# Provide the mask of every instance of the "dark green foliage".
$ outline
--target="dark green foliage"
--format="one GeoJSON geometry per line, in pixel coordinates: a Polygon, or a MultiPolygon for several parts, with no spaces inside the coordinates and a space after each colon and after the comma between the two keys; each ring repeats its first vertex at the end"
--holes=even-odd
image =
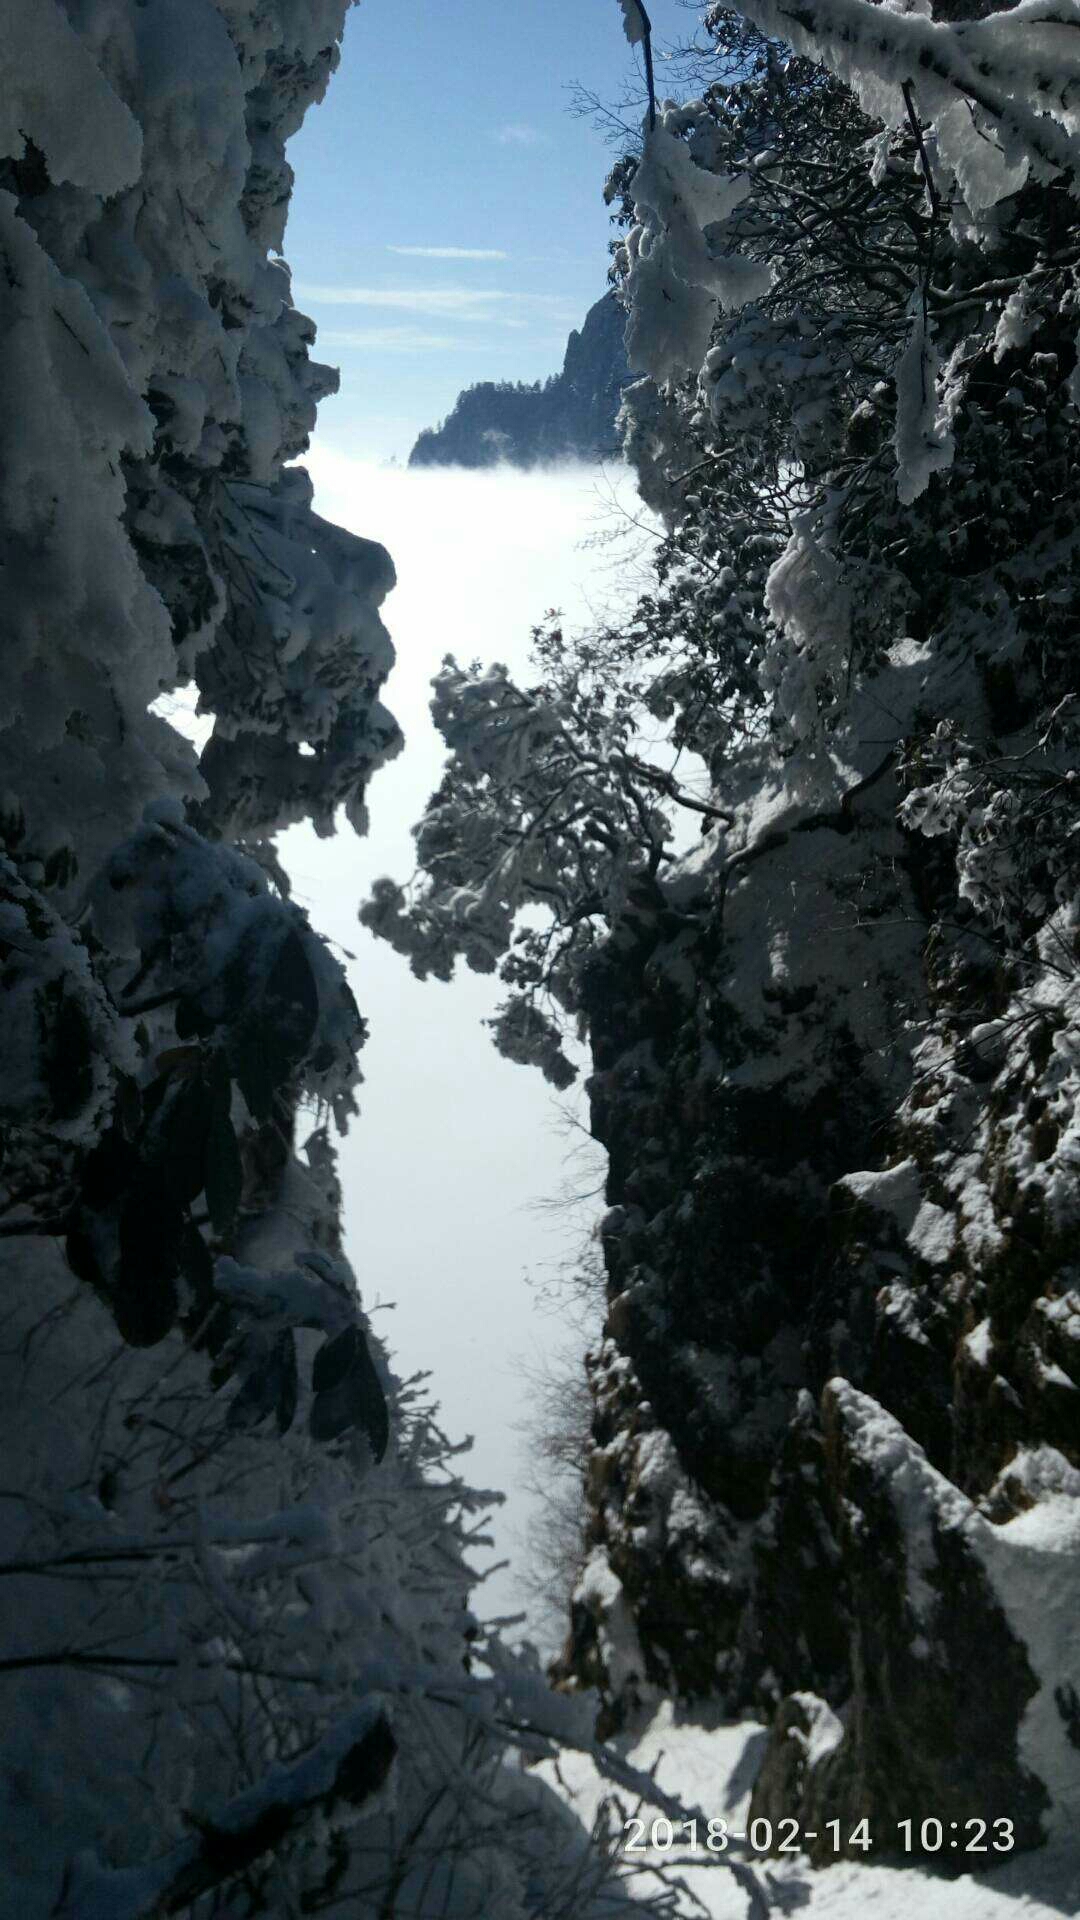
{"type": "Polygon", "coordinates": [[[181,1306],[181,1285],[189,1300],[184,1323],[195,1328],[210,1309],[213,1296],[211,1254],[190,1215],[193,1206],[205,1189],[215,1231],[229,1232],[239,1203],[241,1176],[240,1154],[229,1112],[230,1084],[222,1057],[184,1047],[141,1094],[129,1081],[121,1117],[83,1163],[79,1198],[68,1225],[67,1253],[70,1264],[112,1310],[122,1337],[129,1345],[150,1346],[164,1338],[174,1325],[181,1306]]]}
{"type": "Polygon", "coordinates": [[[226,1425],[232,1430],[254,1427],[272,1416],[276,1418],[278,1432],[284,1434],[290,1427],[295,1416],[298,1394],[298,1381],[295,1339],[291,1329],[285,1329],[268,1345],[253,1340],[250,1360],[239,1391],[229,1405],[226,1425]]]}
{"type": "Polygon", "coordinates": [[[310,1417],[310,1430],[315,1440],[332,1441],[356,1425],[366,1434],[377,1462],[383,1458],[389,1441],[389,1419],[385,1397],[362,1330],[354,1325],[331,1338],[319,1351],[313,1364],[312,1383],[315,1395],[310,1417]]]}
{"type": "Polygon", "coordinates": [[[316,984],[301,939],[292,927],[284,934],[269,972],[261,981],[250,972],[243,949],[229,972],[224,988],[224,1007],[231,1029],[228,1043],[231,1066],[248,1107],[257,1120],[269,1119],[274,1095],[308,1051],[317,1023],[319,1008],[316,984]]]}
{"type": "Polygon", "coordinates": [[[158,1121],[156,1145],[168,1195],[180,1208],[191,1205],[203,1189],[207,1154],[207,1140],[213,1101],[213,1092],[201,1076],[183,1074],[172,1077],[178,1082],[166,1093],[158,1121]]]}
{"type": "Polygon", "coordinates": [[[85,1009],[62,978],[55,986],[44,990],[43,998],[52,1002],[45,1061],[46,1081],[56,1121],[62,1123],[71,1119],[81,1110],[91,1093],[93,1082],[93,1040],[85,1009]]]}
{"type": "Polygon", "coordinates": [[[219,1238],[227,1239],[233,1229],[242,1194],[243,1172],[240,1150],[230,1115],[230,1087],[227,1075],[223,1071],[214,1087],[205,1144],[204,1186],[212,1227],[219,1238]]]}
{"type": "Polygon", "coordinates": [[[121,1337],[131,1346],[153,1346],[167,1335],[175,1321],[179,1304],[177,1287],[184,1222],[183,1211],[169,1200],[167,1186],[154,1168],[147,1179],[128,1193],[120,1210],[117,1233],[118,1256],[112,1275],[111,1303],[121,1337]]]}

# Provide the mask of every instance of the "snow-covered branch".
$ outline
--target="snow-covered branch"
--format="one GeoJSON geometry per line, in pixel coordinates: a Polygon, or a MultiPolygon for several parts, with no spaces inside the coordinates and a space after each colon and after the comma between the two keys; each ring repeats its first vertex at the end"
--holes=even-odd
{"type": "Polygon", "coordinates": [[[155,1920],[185,1911],[204,1894],[215,1890],[279,1847],[317,1813],[332,1814],[341,1802],[358,1811],[370,1805],[388,1778],[398,1748],[383,1706],[377,1701],[363,1705],[329,1731],[312,1750],[299,1759],[273,1767],[261,1781],[243,1791],[213,1816],[199,1816],[193,1836],[156,1860],[139,1867],[105,1869],[91,1855],[80,1856],[69,1866],[55,1920],[155,1920]]]}
{"type": "Polygon", "coordinates": [[[514,990],[491,1025],[500,1051],[517,1062],[538,1064],[556,1086],[566,1086],[575,1073],[561,1046],[560,1018],[580,1012],[580,979],[593,945],[592,922],[618,912],[636,875],[654,877],[667,855],[670,821],[657,802],[686,807],[712,825],[725,819],[723,809],[686,792],[674,773],[645,759],[634,744],[634,727],[643,710],[623,692],[608,700],[602,681],[553,628],[543,642],[550,677],[527,691],[514,684],[504,667],[466,671],[449,657],[434,684],[433,714],[453,757],[415,832],[420,876],[408,890],[388,878],[378,881],[360,915],[366,925],[407,956],[418,977],[449,978],[458,957],[478,972],[496,971],[514,990]],[[552,921],[543,930],[518,926],[519,916],[535,906],[547,909],[552,921]]]}

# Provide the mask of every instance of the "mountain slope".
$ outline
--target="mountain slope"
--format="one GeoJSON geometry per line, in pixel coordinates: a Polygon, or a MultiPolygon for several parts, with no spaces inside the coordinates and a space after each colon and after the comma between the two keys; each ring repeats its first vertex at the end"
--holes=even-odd
{"type": "Polygon", "coordinates": [[[625,315],[613,292],[608,292],[590,310],[580,331],[570,333],[561,373],[545,383],[528,386],[484,382],[463,391],[441,427],[422,431],[408,459],[411,466],[450,465],[485,467],[504,462],[526,468],[573,458],[585,460],[619,456],[620,448],[614,425],[623,387],[629,378],[623,342],[625,315]]]}

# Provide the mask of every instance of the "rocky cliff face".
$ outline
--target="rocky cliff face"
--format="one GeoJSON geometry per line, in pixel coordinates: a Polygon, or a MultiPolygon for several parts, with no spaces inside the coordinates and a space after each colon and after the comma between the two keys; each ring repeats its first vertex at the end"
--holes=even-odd
{"type": "MultiPolygon", "coordinates": [[[[1072,966],[1036,993],[967,922],[930,941],[927,911],[944,878],[926,843],[897,824],[898,775],[878,744],[836,806],[810,808],[762,753],[743,766],[735,821],[722,846],[693,855],[661,885],[641,886],[592,971],[593,1129],[610,1154],[609,1210],[602,1227],[610,1300],[603,1344],[589,1359],[596,1411],[589,1468],[590,1550],[575,1598],[562,1675],[600,1686],[607,1729],[625,1723],[656,1692],[762,1712],[774,1726],[753,1809],[821,1832],[826,1818],[882,1828],[923,1813],[958,1822],[1008,1816],[1020,1846],[1068,1829],[1080,1790],[1080,1647],[1069,1592],[1080,1553],[1080,1304],[1076,1268],[1075,1112],[1067,1092],[1072,966]]],[[[927,655],[907,642],[888,665],[890,713],[901,725],[931,685],[927,655]]]]}
{"type": "Polygon", "coordinates": [[[619,457],[620,445],[614,427],[622,389],[629,377],[623,342],[625,315],[614,294],[609,292],[591,308],[580,331],[571,332],[561,373],[542,385],[526,386],[485,382],[463,391],[446,421],[438,429],[422,431],[410,455],[409,464],[484,467],[503,462],[526,468],[572,458],[592,460],[600,456],[619,457]]]}
{"type": "Polygon", "coordinates": [[[1003,1819],[1015,1845],[1076,1836],[1080,1801],[1080,1400],[1080,861],[1077,857],[1077,344],[1073,271],[1046,286],[1047,267],[1077,213],[1034,158],[1055,107],[1009,152],[972,107],[971,50],[1010,99],[1034,100],[1025,11],[926,10],[918,59],[943,80],[919,114],[959,142],[931,179],[922,129],[891,117],[915,38],[887,9],[743,2],[746,14],[809,63],[745,34],[725,8],[708,18],[733,84],[678,108],[662,102],[630,175],[623,273],[634,384],[623,399],[630,456],[687,577],[656,627],[676,658],[697,619],[710,678],[687,675],[696,708],[658,701],[709,760],[717,822],[696,854],[640,872],[586,978],[593,1129],[610,1154],[605,1335],[589,1362],[596,1411],[588,1471],[589,1535],[562,1672],[601,1687],[606,1726],[626,1724],[657,1694],[765,1713],[773,1726],[751,1811],[796,1819],[826,1859],[826,1820],[855,1852],[866,1821],[876,1842],[957,1861],[948,1839],[1003,1819]],[[845,253],[853,235],[848,166],[873,147],[851,276],[819,299],[825,230],[845,253]],[[896,307],[864,269],[878,232],[884,260],[913,220],[927,229],[896,307]],[[952,293],[931,313],[924,272],[947,223],[952,293]],[[807,162],[822,223],[804,256],[807,162]],[[927,180],[920,208],[909,197],[916,156],[927,180]]]}

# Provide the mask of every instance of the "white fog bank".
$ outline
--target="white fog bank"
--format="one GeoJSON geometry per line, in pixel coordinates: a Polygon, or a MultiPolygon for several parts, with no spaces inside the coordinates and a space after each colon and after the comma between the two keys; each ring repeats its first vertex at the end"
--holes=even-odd
{"type": "MultiPolygon", "coordinates": [[[[536,1208],[571,1184],[596,1185],[595,1158],[588,1178],[555,1098],[538,1071],[499,1058],[482,1023],[501,996],[497,980],[461,971],[452,985],[416,981],[404,960],[358,925],[356,906],[380,874],[406,879],[414,867],[410,830],[438,780],[444,751],[428,717],[429,682],[446,652],[525,667],[531,627],[554,607],[574,626],[632,596],[644,582],[650,537],[619,514],[643,514],[624,469],[577,467],[543,472],[381,469],[315,446],[308,460],[318,513],[389,547],[399,580],[383,611],[399,657],[384,698],[405,731],[406,749],[370,783],[370,835],[360,841],[347,828],[330,841],[296,828],[282,840],[283,861],[315,926],[355,955],[348,973],[371,1034],[362,1054],[362,1115],[340,1148],[347,1244],[368,1309],[393,1302],[376,1320],[400,1376],[426,1369],[449,1436],[476,1438],[463,1472],[472,1485],[503,1489],[509,1497],[495,1524],[497,1557],[515,1556],[531,1518],[523,1444],[515,1431],[529,1400],[521,1366],[566,1345],[566,1324],[524,1279],[527,1271],[541,1282],[573,1257],[600,1202],[553,1214],[536,1208]]],[[[524,1604],[518,1564],[492,1577],[477,1597],[484,1614],[518,1611],[524,1604]]]]}

